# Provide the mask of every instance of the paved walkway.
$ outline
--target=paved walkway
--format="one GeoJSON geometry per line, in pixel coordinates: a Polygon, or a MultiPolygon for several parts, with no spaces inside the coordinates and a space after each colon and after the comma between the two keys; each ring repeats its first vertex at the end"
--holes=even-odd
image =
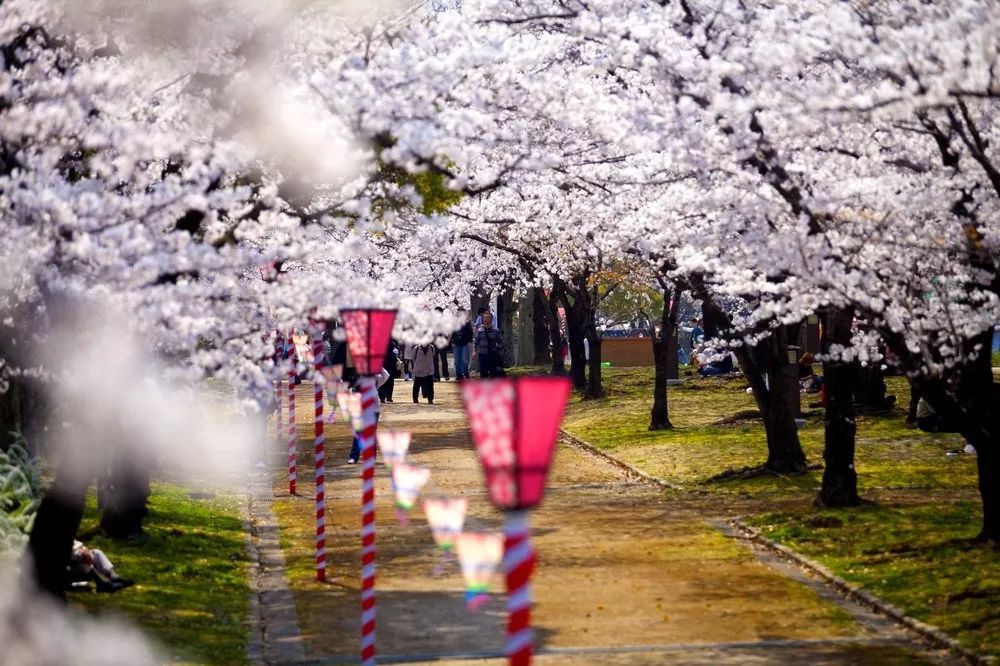
{"type": "MultiPolygon", "coordinates": [[[[949,656],[925,650],[896,625],[849,602],[788,564],[722,532],[727,508],[710,504],[711,499],[673,495],[627,476],[604,460],[564,444],[558,450],[544,504],[532,516],[540,562],[534,581],[537,604],[534,617],[539,664],[764,664],[951,663],[949,656]]],[[[409,525],[399,525],[394,518],[386,468],[378,466],[378,651],[382,663],[500,663],[504,618],[502,594],[473,615],[464,610],[462,580],[454,564],[442,578],[430,575],[438,561],[426,524],[417,508],[409,525]]],[[[300,629],[309,663],[355,664],[358,644],[359,466],[345,465],[348,436],[342,425],[328,435],[328,551],[331,581],[322,585],[311,580],[312,547],[311,416],[304,407],[298,414],[301,439],[299,498],[288,497],[284,476],[275,468],[275,509],[281,529],[300,629]]],[[[414,431],[411,461],[431,468],[433,481],[427,493],[470,498],[468,529],[499,529],[503,518],[489,506],[453,383],[437,383],[437,405],[410,404],[408,383],[398,382],[396,404],[386,405],[382,426],[414,431]]]]}

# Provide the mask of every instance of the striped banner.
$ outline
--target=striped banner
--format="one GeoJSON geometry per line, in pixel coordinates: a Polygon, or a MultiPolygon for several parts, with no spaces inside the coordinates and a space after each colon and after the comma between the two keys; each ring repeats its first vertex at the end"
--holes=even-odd
{"type": "Polygon", "coordinates": [[[295,416],[295,390],[296,368],[293,339],[290,332],[289,339],[294,351],[289,356],[288,387],[288,412],[287,421],[289,492],[292,496],[296,494],[297,472],[297,436],[295,416]]]}
{"type": "Polygon", "coordinates": [[[536,558],[530,539],[530,529],[527,511],[508,511],[506,515],[504,534],[505,538],[503,567],[506,576],[508,621],[504,652],[512,666],[526,666],[532,662],[533,636],[530,621],[532,598],[530,579],[536,563],[536,558]]]}
{"type": "Polygon", "coordinates": [[[374,666],[376,662],[376,613],[375,580],[376,567],[375,492],[374,482],[375,472],[376,408],[378,401],[376,381],[374,377],[363,377],[359,381],[362,392],[362,429],[360,434],[362,451],[362,524],[361,534],[362,554],[361,621],[361,662],[363,666],[374,666]]]}
{"type": "MultiPolygon", "coordinates": [[[[276,415],[276,426],[277,440],[280,443],[285,441],[285,424],[283,418],[283,409],[284,397],[283,386],[284,380],[279,378],[275,381],[276,415]]],[[[275,331],[275,346],[274,363],[276,369],[280,368],[283,361],[284,342],[279,331],[275,331]]]]}
{"type": "Polygon", "coordinates": [[[323,328],[319,323],[313,323],[311,332],[312,336],[312,348],[314,359],[314,429],[315,488],[316,532],[315,536],[316,556],[316,580],[322,582],[326,581],[326,572],[325,497],[325,443],[323,409],[323,394],[324,376],[322,372],[324,365],[323,342],[322,336],[323,328]]]}

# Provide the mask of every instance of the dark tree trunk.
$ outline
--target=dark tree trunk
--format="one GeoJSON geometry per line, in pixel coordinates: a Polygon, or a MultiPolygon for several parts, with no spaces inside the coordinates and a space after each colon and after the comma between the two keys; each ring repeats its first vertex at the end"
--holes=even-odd
{"type": "Polygon", "coordinates": [[[649,430],[673,429],[669,416],[668,391],[667,387],[670,376],[670,354],[673,354],[675,365],[677,356],[676,342],[677,330],[676,322],[680,296],[680,290],[675,295],[668,284],[661,282],[663,305],[661,312],[659,332],[651,338],[655,366],[653,400],[649,430]]]}
{"type": "Polygon", "coordinates": [[[531,365],[535,356],[533,331],[534,327],[533,320],[534,316],[533,305],[534,299],[533,295],[534,289],[520,292],[517,302],[517,313],[515,363],[517,365],[531,365]]]}
{"type": "Polygon", "coordinates": [[[22,399],[19,380],[15,377],[9,379],[8,389],[0,394],[0,450],[5,451],[18,439],[17,435],[23,432],[22,415],[22,399]]]}
{"type": "Polygon", "coordinates": [[[600,335],[597,331],[595,326],[592,322],[587,325],[587,337],[589,348],[589,358],[587,362],[589,372],[587,382],[586,397],[595,399],[604,397],[602,382],[601,354],[602,340],[600,335]]]}
{"type": "MultiPolygon", "coordinates": [[[[772,471],[782,473],[800,473],[806,470],[807,462],[799,440],[795,420],[800,414],[798,371],[797,364],[789,363],[787,333],[785,327],[779,326],[768,339],[758,343],[752,352],[744,345],[734,348],[742,370],[750,384],[764,423],[768,452],[766,467],[772,471]]],[[[712,300],[702,297],[705,313],[710,312],[715,321],[726,321],[728,329],[729,317],[712,300]]]]}
{"type": "Polygon", "coordinates": [[[973,340],[970,348],[977,344],[981,345],[978,359],[963,369],[958,389],[955,393],[950,392],[945,381],[937,380],[918,382],[919,394],[926,399],[937,413],[947,420],[960,425],[962,436],[976,448],[979,489],[983,504],[983,525],[978,539],[1000,543],[1000,455],[1000,414],[1000,410],[993,381],[990,355],[992,331],[988,330],[973,340]]]}
{"type": "MultiPolygon", "coordinates": [[[[471,307],[470,310],[473,314],[473,320],[475,316],[479,308],[486,308],[492,311],[489,294],[482,292],[480,287],[476,291],[471,297],[470,302],[471,307]]],[[[494,322],[496,326],[499,326],[498,322],[494,322]]]]}
{"type": "Polygon", "coordinates": [[[565,362],[562,351],[562,334],[559,313],[559,306],[561,290],[557,288],[553,288],[550,292],[547,299],[547,305],[546,318],[552,352],[552,364],[551,373],[557,375],[563,375],[566,373],[565,366],[565,362]]]}
{"type": "Polygon", "coordinates": [[[855,370],[856,382],[854,390],[855,396],[855,402],[862,413],[875,414],[883,413],[892,408],[895,398],[887,398],[886,392],[887,388],[880,362],[871,362],[864,366],[859,365],[855,370]]]}
{"type": "Polygon", "coordinates": [[[565,295],[562,300],[566,312],[567,332],[570,356],[570,373],[575,389],[585,391],[587,387],[586,374],[585,352],[583,343],[584,335],[584,322],[578,297],[571,302],[565,295]]]}
{"type": "Polygon", "coordinates": [[[67,581],[67,568],[72,550],[72,544],[77,535],[84,508],[87,490],[95,475],[95,453],[102,452],[84,451],[83,444],[77,443],[58,461],[54,479],[41,502],[32,527],[27,552],[30,562],[26,563],[39,590],[59,599],[65,600],[65,588],[67,581]]]}
{"type": "MultiPolygon", "coordinates": [[[[752,351],[744,343],[734,349],[742,371],[749,381],[765,427],[768,451],[767,469],[781,473],[804,472],[808,465],[799,440],[794,419],[799,416],[799,389],[797,364],[789,362],[787,332],[785,327],[779,326],[769,338],[759,343],[752,351]],[[769,382],[765,382],[765,372],[769,378],[769,382]]],[[[701,276],[693,275],[689,282],[694,296],[703,301],[703,312],[706,323],[706,338],[708,330],[707,321],[721,322],[720,334],[732,328],[731,318],[713,299],[701,276]]]]}
{"type": "Polygon", "coordinates": [[[727,314],[716,303],[706,304],[703,300],[702,315],[702,322],[703,336],[705,341],[722,336],[722,331],[731,327],[731,321],[727,314]]]}
{"type": "Polygon", "coordinates": [[[910,396],[909,403],[907,412],[906,423],[911,424],[915,424],[916,422],[918,405],[920,397],[920,394],[916,384],[912,379],[909,380],[910,396]]]}
{"type": "MultiPolygon", "coordinates": [[[[534,365],[546,365],[552,363],[552,355],[550,351],[550,335],[547,324],[549,317],[547,313],[547,307],[543,291],[539,288],[532,288],[532,323],[533,350],[534,352],[532,361],[534,365]]],[[[558,321],[555,327],[558,331],[558,321]]]]}
{"type": "MultiPolygon", "coordinates": [[[[830,507],[858,506],[861,502],[857,489],[857,476],[854,463],[856,427],[854,403],[855,370],[857,366],[853,361],[825,360],[823,364],[826,401],[824,458],[825,464],[821,490],[816,500],[819,505],[830,507]]],[[[823,353],[829,353],[833,346],[849,347],[851,340],[851,328],[854,316],[853,309],[831,308],[825,311],[822,346],[823,353]]]]}
{"type": "Polygon", "coordinates": [[[598,399],[604,396],[602,381],[601,355],[602,341],[597,328],[597,305],[599,296],[597,287],[588,287],[586,277],[580,277],[577,282],[577,298],[573,301],[578,305],[582,322],[583,337],[586,341],[585,360],[588,370],[585,397],[593,399],[598,399]]]}
{"type": "Polygon", "coordinates": [[[768,451],[767,468],[777,472],[804,472],[807,466],[806,459],[799,440],[795,419],[800,416],[800,389],[797,363],[791,362],[789,355],[788,330],[780,325],[765,343],[768,349],[766,361],[770,398],[767,411],[762,410],[767,431],[768,451]]]}
{"type": "Polygon", "coordinates": [[[512,289],[504,289],[499,296],[497,307],[498,308],[496,325],[503,334],[503,348],[502,355],[504,367],[510,367],[514,362],[514,352],[515,338],[513,328],[513,321],[515,310],[513,296],[514,294],[512,289]]]}
{"type": "Polygon", "coordinates": [[[99,490],[102,512],[100,523],[101,527],[108,536],[115,538],[129,538],[143,533],[142,523],[148,512],[147,501],[150,494],[150,476],[151,462],[145,454],[135,449],[125,450],[121,449],[112,453],[111,465],[106,479],[103,479],[99,490]]]}

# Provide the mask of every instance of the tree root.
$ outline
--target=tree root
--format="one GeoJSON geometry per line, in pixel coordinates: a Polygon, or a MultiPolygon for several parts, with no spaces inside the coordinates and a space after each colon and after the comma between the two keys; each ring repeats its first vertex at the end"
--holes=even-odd
{"type": "Polygon", "coordinates": [[[750,410],[742,410],[717,420],[714,425],[729,425],[743,422],[751,420],[758,420],[762,418],[761,414],[759,410],[752,409],[750,410]]]}
{"type": "Polygon", "coordinates": [[[800,474],[810,471],[824,469],[822,465],[818,463],[808,464],[801,472],[780,472],[771,468],[766,463],[756,466],[733,469],[728,469],[701,482],[702,484],[706,484],[750,479],[770,476],[780,478],[787,479],[790,474],[800,474]]]}

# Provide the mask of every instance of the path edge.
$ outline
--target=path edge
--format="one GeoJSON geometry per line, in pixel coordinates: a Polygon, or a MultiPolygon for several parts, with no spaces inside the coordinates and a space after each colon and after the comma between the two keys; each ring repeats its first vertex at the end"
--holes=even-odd
{"type": "Polygon", "coordinates": [[[251,476],[247,484],[247,503],[249,523],[249,539],[252,547],[251,586],[254,631],[246,653],[250,664],[307,663],[303,638],[298,625],[293,593],[286,576],[285,561],[279,538],[280,529],[271,507],[273,492],[270,473],[259,473],[251,476]]]}
{"type": "MultiPolygon", "coordinates": [[[[726,521],[744,538],[785,558],[821,579],[842,595],[887,617],[920,636],[932,646],[953,652],[971,664],[988,666],[997,662],[993,659],[982,655],[966,647],[939,628],[911,617],[897,607],[836,575],[825,566],[797,552],[762,535],[759,530],[743,522],[742,517],[737,516],[726,521]]],[[[573,447],[600,458],[625,472],[629,476],[665,488],[678,491],[695,492],[677,484],[651,475],[560,428],[559,436],[573,447]]]]}
{"type": "Polygon", "coordinates": [[[646,473],[636,467],[613,456],[561,428],[558,435],[572,446],[600,458],[625,472],[628,476],[675,491],[697,492],[680,485],[646,473]]]}
{"type": "Polygon", "coordinates": [[[948,650],[964,658],[969,664],[986,665],[997,663],[992,659],[984,656],[966,647],[939,628],[908,615],[901,609],[889,603],[860,587],[845,580],[820,563],[813,560],[786,546],[766,537],[757,529],[742,521],[742,517],[734,517],[726,521],[745,539],[771,551],[786,559],[791,561],[824,581],[842,595],[883,615],[910,630],[918,634],[932,646],[948,650]]]}
{"type": "Polygon", "coordinates": [[[247,483],[241,508],[241,521],[243,525],[248,559],[247,573],[250,588],[249,595],[250,633],[246,648],[247,663],[253,666],[264,663],[264,630],[262,612],[260,606],[260,594],[258,581],[260,573],[260,556],[253,534],[251,496],[252,491],[249,483],[247,483]]]}

